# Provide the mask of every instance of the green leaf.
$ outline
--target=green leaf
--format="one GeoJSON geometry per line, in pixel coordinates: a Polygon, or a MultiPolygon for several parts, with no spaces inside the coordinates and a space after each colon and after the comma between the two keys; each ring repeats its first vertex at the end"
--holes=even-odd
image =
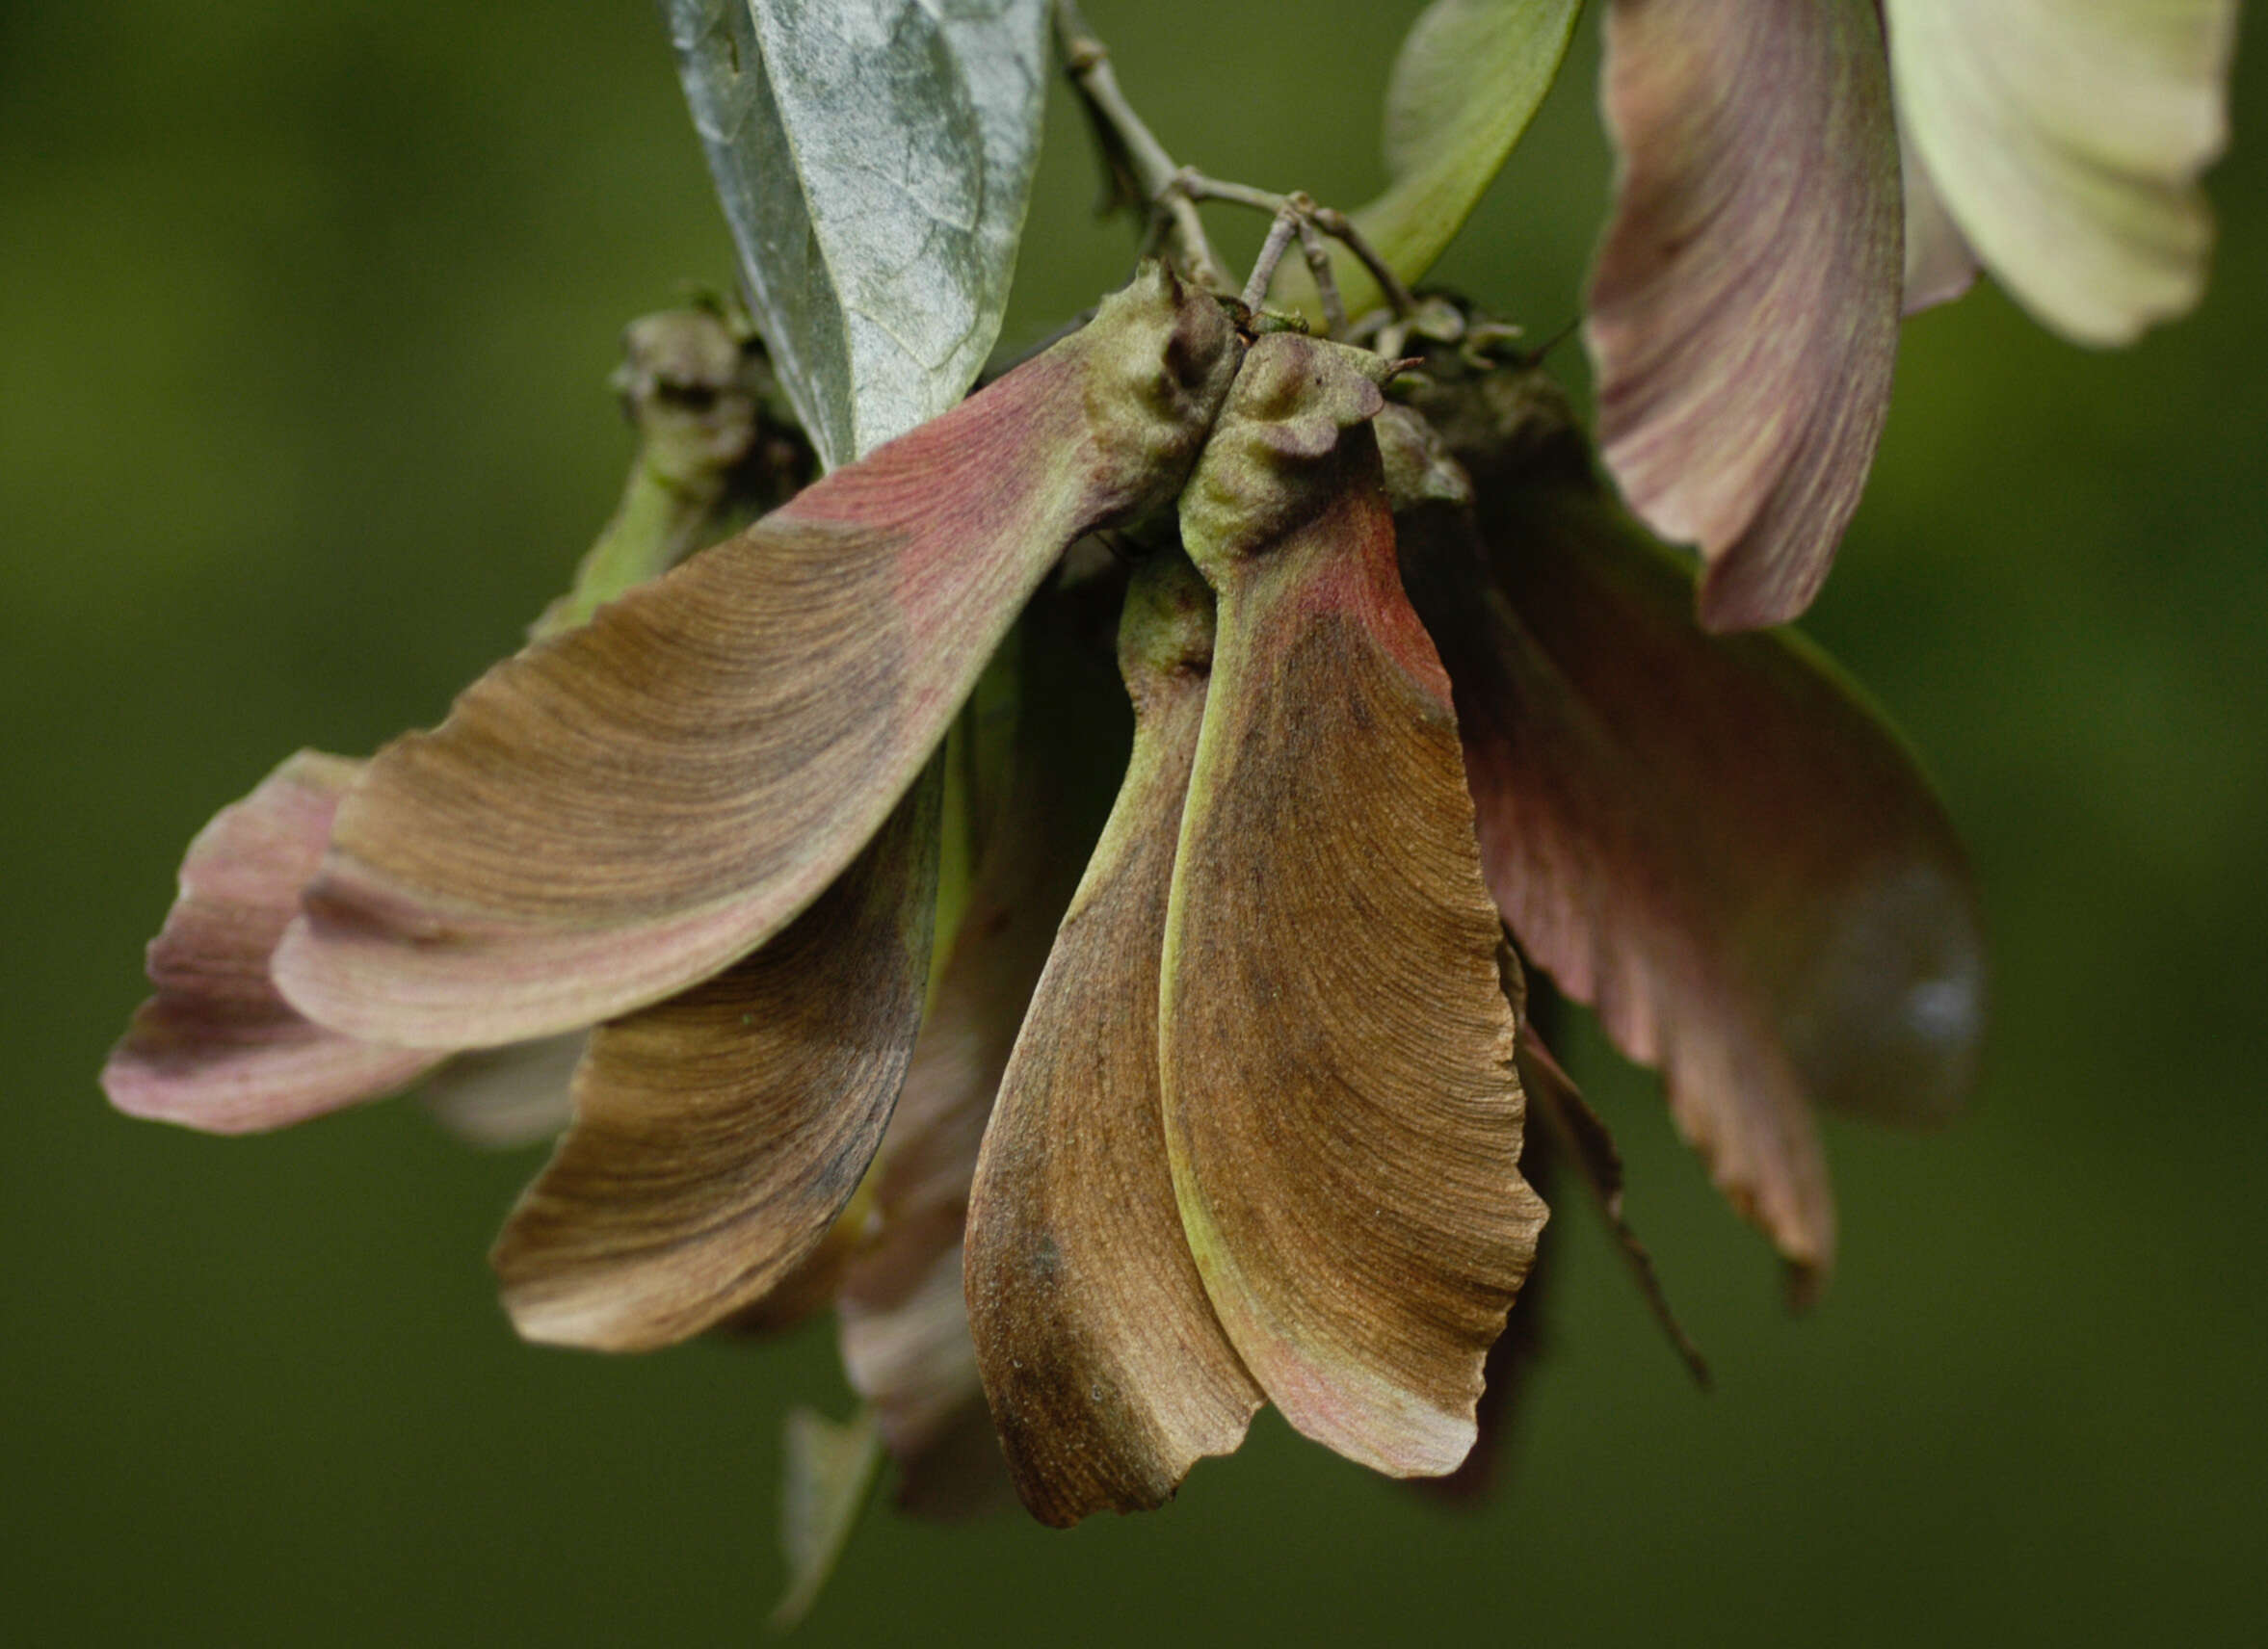
{"type": "Polygon", "coordinates": [[[780,1540],[789,1584],[769,1618],[776,1631],[795,1626],[808,1613],[835,1566],[864,1506],[882,1456],[882,1438],[872,1411],[862,1406],[846,1422],[834,1423],[807,1408],[791,1409],[785,1423],[780,1540]]]}
{"type": "Polygon", "coordinates": [[[1045,0],[970,0],[940,10],[910,0],[664,0],[684,86],[743,263],[752,309],[786,389],[827,468],[841,465],[954,406],[973,381],[999,330],[1036,162],[1042,108],[1045,0]]]}
{"type": "MultiPolygon", "coordinates": [[[[1554,82],[1582,0],[1434,0],[1415,21],[1397,59],[1387,88],[1382,142],[1391,181],[1385,192],[1351,215],[1357,226],[1406,281],[1420,277],[1447,247],[1515,146],[1554,82]]],[[[1333,259],[1350,314],[1358,314],[1381,301],[1377,285],[1343,249],[1333,259]]]]}

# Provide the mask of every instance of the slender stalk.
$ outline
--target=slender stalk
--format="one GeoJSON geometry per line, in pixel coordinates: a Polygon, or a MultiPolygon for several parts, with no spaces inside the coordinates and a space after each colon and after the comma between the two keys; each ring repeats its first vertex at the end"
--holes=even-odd
{"type": "Polygon", "coordinates": [[[1313,215],[1317,227],[1348,248],[1376,281],[1393,313],[1406,317],[1417,308],[1416,300],[1394,269],[1358,230],[1345,214],[1334,208],[1315,208],[1313,215]]]}
{"type": "Polygon", "coordinates": [[[1107,46],[1094,35],[1076,0],[1057,0],[1055,14],[1060,54],[1119,182],[1145,207],[1148,218],[1142,249],[1146,255],[1171,241],[1193,279],[1223,294],[1235,290],[1206,236],[1197,206],[1214,200],[1269,213],[1276,221],[1241,297],[1248,308],[1258,310],[1284,252],[1296,236],[1320,295],[1330,334],[1344,335],[1348,323],[1343,299],[1318,234],[1340,241],[1372,276],[1396,317],[1408,317],[1417,302],[1396,273],[1342,211],[1321,207],[1305,193],[1281,194],[1210,177],[1192,168],[1178,167],[1130,103],[1116,79],[1107,46]]]}
{"type": "Polygon", "coordinates": [[[1088,24],[1076,0],[1057,0],[1056,13],[1059,46],[1067,70],[1107,149],[1124,165],[1151,218],[1145,249],[1166,235],[1175,241],[1189,275],[1201,284],[1223,293],[1234,288],[1213,250],[1192,199],[1175,186],[1181,170],[1133,108],[1117,82],[1107,49],[1088,24]]]}
{"type": "MultiPolygon", "coordinates": [[[[1316,229],[1346,246],[1376,281],[1396,316],[1406,316],[1415,309],[1417,301],[1401,278],[1342,211],[1321,206],[1302,191],[1284,195],[1207,176],[1186,167],[1175,175],[1174,188],[1195,201],[1214,200],[1279,215],[1288,210],[1305,219],[1316,229]]],[[[1332,301],[1332,287],[1324,287],[1327,308],[1332,301]]]]}
{"type": "Polygon", "coordinates": [[[1324,311],[1327,336],[1343,337],[1349,329],[1349,319],[1328,249],[1310,217],[1298,219],[1298,231],[1303,255],[1317,288],[1324,311]]]}
{"type": "Polygon", "coordinates": [[[1277,214],[1261,249],[1254,260],[1241,300],[1246,309],[1256,312],[1262,305],[1277,268],[1297,232],[1302,220],[1299,214],[1288,206],[1277,214]]]}

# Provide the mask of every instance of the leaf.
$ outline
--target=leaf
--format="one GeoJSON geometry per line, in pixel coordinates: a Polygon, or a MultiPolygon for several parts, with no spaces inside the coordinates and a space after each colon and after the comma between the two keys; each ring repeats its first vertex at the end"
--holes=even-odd
{"type": "Polygon", "coordinates": [[[791,1408],[785,1420],[779,1535],[789,1584],[768,1618],[772,1629],[784,1631],[800,1623],[810,1611],[841,1556],[866,1504],[883,1453],[881,1435],[872,1411],[862,1406],[845,1423],[832,1422],[809,1408],[791,1408]]]}
{"type": "Polygon", "coordinates": [[[178,897],[147,952],[146,970],[156,994],[140,1006],[100,1077],[112,1104],[125,1113],[217,1133],[276,1129],[401,1089],[441,1056],[361,1042],[312,1024],[281,998],[269,976],[270,958],[318,867],[336,808],[364,767],[349,758],[303,750],[284,761],[248,796],[220,812],[193,841],[181,866],[178,897]]]}
{"type": "MultiPolygon", "coordinates": [[[[1390,73],[1384,117],[1383,146],[1391,182],[1387,190],[1351,215],[1373,246],[1407,282],[1422,276],[1455,236],[1525,131],[1555,81],[1581,8],[1581,0],[1434,0],[1412,24],[1390,73]]],[[[1365,291],[1346,289],[1350,313],[1359,313],[1380,300],[1374,284],[1365,291]]]]}
{"type": "Polygon", "coordinates": [[[1472,1447],[1483,1362],[1528,1269],[1545,1212],[1518,1174],[1523,1102],[1513,1067],[1516,1029],[1496,970],[1502,926],[1483,882],[1446,675],[1401,590],[1378,450],[1366,423],[1379,409],[1380,358],[1285,332],[1256,341],[1182,506],[1183,541],[1220,598],[1214,665],[1174,872],[1160,1012],[1162,1105],[1174,1176],[1189,1244],[1227,1336],[1265,1393],[1297,1429],[1356,1460],[1400,1477],[1451,1471],[1472,1447]]]}
{"type": "Polygon", "coordinates": [[[466,690],[441,727],[387,746],[339,815],[324,868],[276,961],[277,982],[301,1011],[335,1029],[409,1046],[487,1046],[579,1027],[662,1000],[777,933],[836,876],[913,780],[1018,611],[1068,544],[1091,530],[1160,510],[1175,496],[1234,372],[1241,348],[1221,304],[1151,264],[1078,332],[871,458],[831,474],[747,531],[601,609],[590,624],[533,645],[466,690]]]}
{"type": "Polygon", "coordinates": [[[1704,622],[1719,631],[1777,624],[1798,615],[1817,591],[1861,493],[1886,412],[1903,291],[1902,207],[1887,67],[1875,0],[1611,0],[1601,102],[1621,157],[1614,214],[1593,275],[1586,333],[1597,374],[1601,455],[1632,508],[1664,538],[1698,545],[1710,567],[1699,594],[1704,622]]]}
{"type": "Polygon", "coordinates": [[[1046,0],[960,0],[944,7],[914,0],[664,0],[684,88],[749,283],[751,303],[789,395],[827,468],[837,468],[956,406],[983,366],[1004,312],[1039,146],[1044,93],[1046,0]]]}
{"type": "MultiPolygon", "coordinates": [[[[1556,80],[1582,0],[1435,0],[1412,23],[1389,74],[1381,137],[1390,182],[1381,194],[1347,216],[1406,284],[1421,278],[1448,247],[1516,146],[1556,80]]],[[[1358,317],[1384,302],[1384,293],[1363,264],[1341,245],[1331,244],[1332,268],[1349,315],[1358,317]]],[[[1321,314],[1312,280],[1298,259],[1286,259],[1278,275],[1289,301],[1314,316],[1321,314]]]]}
{"type": "Polygon", "coordinates": [[[1159,978],[1176,837],[1204,707],[1212,637],[1212,595],[1176,545],[1155,550],[1135,573],[1121,629],[1120,663],[1137,714],[1133,754],[1108,822],[1057,934],[1006,1071],[978,1162],[967,1219],[966,1290],[980,1373],[1011,1471],[1025,1505],[1044,1522],[1064,1528],[1095,1511],[1154,1508],[1172,1495],[1198,1457],[1234,1451],[1261,1399],[1223,1333],[1189,1252],[1168,1163],[1157,1079],[1159,978]]]}
{"type": "Polygon", "coordinates": [[[2132,342],[2148,326],[2186,312],[2202,295],[2212,238],[2212,216],[2197,181],[2227,142],[2227,86],[2239,11],[2235,0],[2100,0],[1980,5],[1976,0],[1886,0],[1898,113],[1909,141],[1957,228],[1980,260],[2037,319],[2075,341],[2103,347],[2132,342]]]}
{"type": "Polygon", "coordinates": [[[491,1256],[514,1327],[528,1340],[614,1350],[647,1349],[689,1338],[764,1297],[818,1248],[858,1186],[893,1111],[921,1021],[935,907],[940,764],[934,763],[882,830],[820,899],[770,943],[677,997],[596,1029],[573,1084],[574,1119],[552,1160],[513,1210],[491,1256]]]}

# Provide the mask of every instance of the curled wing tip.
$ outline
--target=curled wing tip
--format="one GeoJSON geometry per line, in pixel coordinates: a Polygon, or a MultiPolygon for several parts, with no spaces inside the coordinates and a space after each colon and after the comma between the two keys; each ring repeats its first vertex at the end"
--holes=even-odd
{"type": "Polygon", "coordinates": [[[1405,1479],[1446,1477],[1462,1466],[1478,1441],[1478,1379],[1470,1400],[1457,1412],[1389,1400],[1375,1413],[1344,1413],[1336,1397],[1324,1408],[1297,1402],[1283,1411],[1295,1428],[1345,1457],[1387,1477],[1405,1479]]]}
{"type": "Polygon", "coordinates": [[[1702,629],[1716,636],[1775,627],[1792,621],[1807,609],[1822,584],[1843,529],[1838,522],[1826,536],[1825,547],[1796,558],[1806,571],[1795,580],[1773,576],[1773,563],[1780,558],[1767,550],[1752,557],[1738,544],[1708,563],[1697,590],[1696,613],[1702,629]]]}
{"type": "Polygon", "coordinates": [[[634,1284],[594,1279],[563,1288],[553,1281],[541,1286],[513,1283],[508,1273],[511,1264],[500,1249],[492,1261],[506,1280],[501,1301],[516,1334],[530,1344],[609,1352],[638,1352],[664,1348],[682,1336],[657,1328],[648,1316],[634,1307],[634,1284]]]}
{"type": "Polygon", "coordinates": [[[210,1085],[171,1072],[138,1044],[132,1031],[109,1055],[97,1078],[110,1107],[126,1116],[179,1125],[213,1134],[248,1134],[275,1125],[258,1119],[226,1097],[210,1092],[210,1085]]]}
{"type": "Polygon", "coordinates": [[[97,1080],[111,1107],[125,1115],[218,1135],[246,1135],[269,1132],[402,1090],[435,1063],[437,1056],[429,1052],[357,1043],[303,1025],[272,1026],[268,1039],[231,1043],[224,1032],[191,1027],[186,1033],[166,1023],[160,998],[145,1005],[106,1060],[97,1080]]]}
{"type": "Polygon", "coordinates": [[[778,932],[779,901],[697,909],[652,924],[580,928],[494,923],[459,929],[367,914],[383,907],[333,896],[343,881],[320,882],[276,950],[271,974],[284,1001],[316,1024],[361,1039],[427,1049],[491,1048],[581,1030],[654,1004],[710,976],[778,932]]]}
{"type": "Polygon", "coordinates": [[[1705,1145],[1699,1148],[1709,1163],[1712,1180],[1731,1207],[1769,1241],[1790,1270],[1811,1279],[1813,1296],[1833,1273],[1837,1237],[1833,1199],[1822,1185],[1815,1193],[1790,1185],[1784,1177],[1752,1169],[1726,1166],[1722,1158],[1705,1145]]]}

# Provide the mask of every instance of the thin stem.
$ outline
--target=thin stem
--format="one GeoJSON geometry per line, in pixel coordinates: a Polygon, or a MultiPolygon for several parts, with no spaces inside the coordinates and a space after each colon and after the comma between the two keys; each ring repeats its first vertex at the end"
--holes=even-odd
{"type": "Polygon", "coordinates": [[[1408,317],[1417,301],[1398,275],[1342,211],[1320,207],[1305,193],[1283,195],[1206,176],[1193,168],[1177,167],[1119,87],[1107,48],[1088,24],[1077,0],[1056,0],[1055,17],[1062,59],[1120,182],[1147,207],[1148,219],[1143,242],[1144,256],[1169,240],[1176,245],[1192,278],[1223,294],[1232,287],[1205,234],[1197,205],[1214,200],[1267,212],[1276,220],[1241,298],[1248,309],[1257,311],[1291,239],[1296,236],[1322,301],[1328,331],[1335,337],[1348,329],[1344,301],[1318,233],[1339,241],[1372,276],[1396,317],[1408,317]]]}
{"type": "Polygon", "coordinates": [[[1226,292],[1230,283],[1207,238],[1192,198],[1175,186],[1181,170],[1132,107],[1117,82],[1107,49],[1088,24],[1076,0],[1057,0],[1056,13],[1059,46],[1068,73],[1108,146],[1126,165],[1133,184],[1152,214],[1151,242],[1162,230],[1177,241],[1192,276],[1208,287],[1226,292]]]}
{"type": "Polygon", "coordinates": [[[1277,269],[1303,221],[1299,213],[1288,205],[1277,214],[1261,249],[1254,260],[1241,301],[1247,311],[1257,312],[1263,303],[1277,269]]]}
{"type": "Polygon", "coordinates": [[[1212,178],[1191,167],[1178,170],[1172,181],[1176,190],[1195,201],[1215,200],[1273,214],[1282,211],[1291,201],[1288,196],[1247,185],[1212,178]]]}
{"type": "Polygon", "coordinates": [[[1343,213],[1333,208],[1316,208],[1313,215],[1318,228],[1346,246],[1377,282],[1390,308],[1399,316],[1411,315],[1417,308],[1417,301],[1400,276],[1343,213]]]}
{"type": "Polygon", "coordinates": [[[1348,330],[1349,319],[1328,249],[1311,218],[1304,216],[1298,220],[1298,230],[1303,255],[1318,291],[1324,311],[1327,336],[1343,337],[1348,330]]]}
{"type": "Polygon", "coordinates": [[[1174,179],[1174,187],[1193,200],[1211,200],[1279,214],[1288,209],[1310,221],[1315,228],[1345,246],[1376,281],[1395,315],[1407,316],[1416,308],[1416,301],[1401,278],[1342,211],[1320,206],[1303,192],[1284,195],[1210,177],[1185,167],[1174,179]]]}

